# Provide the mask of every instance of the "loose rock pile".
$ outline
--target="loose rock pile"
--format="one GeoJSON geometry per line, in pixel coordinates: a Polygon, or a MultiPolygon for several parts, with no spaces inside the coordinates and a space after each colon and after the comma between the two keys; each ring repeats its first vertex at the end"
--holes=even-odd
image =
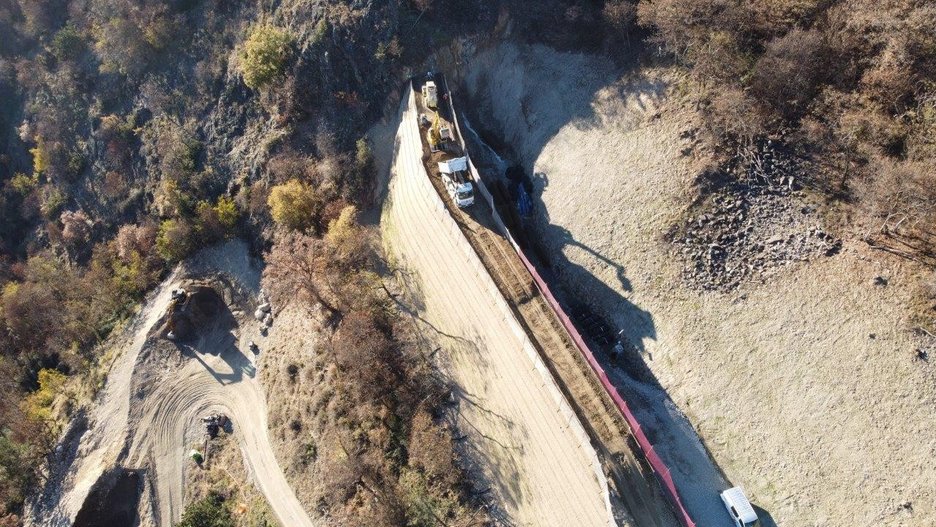
{"type": "Polygon", "coordinates": [[[687,222],[673,240],[676,253],[684,259],[683,278],[692,287],[704,290],[729,291],[746,281],[763,280],[794,262],[805,261],[820,256],[831,256],[840,250],[842,241],[821,228],[821,220],[815,208],[806,204],[792,176],[783,175],[767,177],[761,170],[765,163],[759,163],[756,170],[751,170],[736,183],[715,192],[705,206],[687,222]]]}
{"type": "Polygon", "coordinates": [[[258,301],[259,305],[254,314],[254,317],[261,322],[261,334],[265,336],[267,332],[272,325],[273,322],[272,307],[265,292],[262,288],[258,296],[258,301]]]}

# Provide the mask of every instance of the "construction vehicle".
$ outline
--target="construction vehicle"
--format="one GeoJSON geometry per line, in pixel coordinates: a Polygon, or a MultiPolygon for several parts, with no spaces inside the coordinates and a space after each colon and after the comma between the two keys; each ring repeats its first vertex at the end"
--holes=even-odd
{"type": "Polygon", "coordinates": [[[427,141],[430,147],[430,151],[434,153],[446,148],[446,143],[453,141],[454,137],[450,127],[442,124],[441,118],[437,112],[427,133],[427,141]]]}
{"type": "Polygon", "coordinates": [[[470,180],[468,177],[468,159],[466,155],[455,159],[439,162],[438,166],[441,173],[444,185],[449,195],[455,204],[460,208],[465,208],[471,206],[474,202],[473,188],[470,180]]]}
{"type": "Polygon", "coordinates": [[[733,522],[736,527],[758,527],[760,523],[757,515],[744,493],[741,487],[734,487],[719,494],[733,522]]]}
{"type": "Polygon", "coordinates": [[[438,105],[438,92],[436,84],[430,80],[423,85],[421,91],[424,103],[428,108],[436,109],[438,105]]]}
{"type": "Polygon", "coordinates": [[[206,429],[206,433],[209,438],[213,438],[217,436],[219,431],[225,428],[228,422],[228,419],[226,415],[222,413],[214,413],[202,417],[202,421],[204,424],[206,429]]]}

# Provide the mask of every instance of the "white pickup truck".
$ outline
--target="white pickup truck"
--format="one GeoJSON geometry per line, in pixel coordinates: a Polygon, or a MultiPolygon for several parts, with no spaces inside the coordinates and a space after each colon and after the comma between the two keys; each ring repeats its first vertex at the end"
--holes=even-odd
{"type": "Polygon", "coordinates": [[[466,156],[455,158],[455,159],[439,162],[438,166],[441,173],[443,182],[448,193],[456,205],[460,208],[465,208],[471,206],[474,202],[474,197],[472,184],[467,175],[468,169],[468,160],[466,156]]]}

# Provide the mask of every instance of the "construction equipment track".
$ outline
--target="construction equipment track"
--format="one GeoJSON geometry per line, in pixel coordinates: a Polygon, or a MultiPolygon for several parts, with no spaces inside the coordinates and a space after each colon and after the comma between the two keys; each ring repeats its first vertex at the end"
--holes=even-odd
{"type": "MultiPolygon", "coordinates": [[[[426,137],[421,137],[424,155],[423,160],[433,186],[441,197],[451,215],[481,260],[573,408],[588,433],[617,494],[632,517],[642,526],[674,526],[678,523],[649,466],[635,455],[636,443],[627,424],[614,403],[558,318],[536,287],[532,278],[509,241],[498,232],[489,205],[478,197],[469,209],[461,209],[454,205],[444,187],[437,163],[447,157],[444,152],[431,153],[426,137]]],[[[419,90],[414,87],[418,111],[426,112],[419,90]]]]}

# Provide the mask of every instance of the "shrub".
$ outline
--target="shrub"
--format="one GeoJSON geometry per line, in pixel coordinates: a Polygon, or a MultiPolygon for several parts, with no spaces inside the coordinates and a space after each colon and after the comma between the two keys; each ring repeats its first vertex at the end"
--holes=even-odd
{"type": "Polygon", "coordinates": [[[232,516],[229,508],[219,494],[212,492],[203,499],[190,503],[183,512],[181,520],[175,527],[234,527],[236,524],[232,516]]]}
{"type": "Polygon", "coordinates": [[[33,158],[34,174],[41,175],[48,170],[50,161],[48,151],[42,138],[41,137],[37,139],[37,143],[35,147],[29,150],[29,151],[33,158]]]}
{"type": "Polygon", "coordinates": [[[170,263],[175,263],[185,258],[194,247],[193,230],[187,221],[180,219],[172,219],[163,221],[160,225],[156,241],[156,251],[163,259],[170,263]]]}
{"type": "Polygon", "coordinates": [[[41,212],[46,218],[51,220],[57,216],[65,205],[67,201],[66,195],[56,187],[46,185],[44,189],[40,207],[41,212]]]}
{"type": "Polygon", "coordinates": [[[198,232],[207,240],[214,240],[232,236],[240,214],[233,200],[223,195],[213,206],[207,201],[200,201],[196,208],[196,212],[198,219],[198,232]]]}
{"type": "Polygon", "coordinates": [[[31,176],[21,173],[16,173],[10,182],[11,187],[18,193],[25,196],[34,190],[39,182],[36,173],[31,176]]]}
{"type": "Polygon", "coordinates": [[[757,63],[751,85],[753,93],[761,102],[788,117],[801,110],[814,94],[825,69],[825,53],[822,35],[816,31],[805,31],[796,29],[783,36],[770,42],[765,53],[757,63]]]}
{"type": "MultiPolygon", "coordinates": [[[[31,455],[31,449],[28,444],[12,440],[4,432],[0,437],[0,507],[7,511],[18,509],[22,504],[27,492],[37,480],[35,463],[31,455]]],[[[20,525],[19,521],[9,524],[1,523],[8,518],[4,518],[0,521],[0,525],[20,525]]]]}
{"type": "Polygon", "coordinates": [[[32,419],[36,421],[49,421],[53,419],[52,412],[53,405],[57,396],[62,393],[64,387],[67,379],[65,375],[58,371],[53,369],[40,369],[38,376],[39,387],[26,398],[25,403],[27,415],[32,419]]]}
{"type": "Polygon", "coordinates": [[[315,216],[319,207],[319,201],[313,189],[308,185],[296,179],[292,179],[283,184],[273,187],[267,201],[272,216],[275,222],[291,230],[303,230],[314,224],[315,216]]]}
{"type": "Polygon", "coordinates": [[[271,25],[265,24],[255,26],[251,31],[242,51],[240,65],[245,84],[253,90],[262,87],[280,75],[285,71],[287,61],[291,55],[292,37],[286,32],[271,25]]]}

